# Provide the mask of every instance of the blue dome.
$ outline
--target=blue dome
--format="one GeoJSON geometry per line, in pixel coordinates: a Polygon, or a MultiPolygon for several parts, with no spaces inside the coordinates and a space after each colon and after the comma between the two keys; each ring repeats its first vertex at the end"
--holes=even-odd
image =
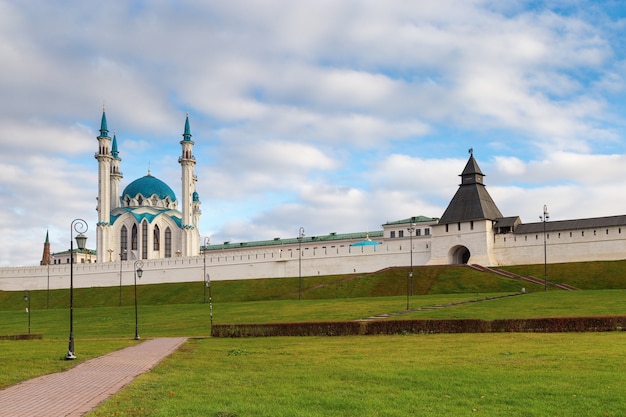
{"type": "Polygon", "coordinates": [[[132,182],[124,189],[122,196],[123,200],[127,197],[134,198],[140,193],[145,198],[149,198],[155,195],[160,199],[163,200],[168,197],[172,202],[176,201],[176,197],[172,189],[162,181],[149,174],[132,182]]]}

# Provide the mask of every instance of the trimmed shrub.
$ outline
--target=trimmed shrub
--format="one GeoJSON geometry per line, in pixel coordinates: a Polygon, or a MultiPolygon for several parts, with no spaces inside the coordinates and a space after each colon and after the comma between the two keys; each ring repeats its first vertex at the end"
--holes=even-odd
{"type": "Polygon", "coordinates": [[[573,317],[551,318],[517,319],[492,320],[491,324],[491,332],[593,332],[618,331],[623,329],[626,317],[620,316],[604,316],[602,317],[573,317]]]}
{"type": "Polygon", "coordinates": [[[283,336],[335,336],[358,335],[423,334],[458,333],[515,332],[598,332],[626,330],[626,316],[605,316],[601,317],[577,317],[514,319],[504,319],[489,321],[477,319],[431,319],[324,322],[276,323],[254,324],[216,324],[212,326],[211,333],[212,337],[260,337],[283,336]]]}
{"type": "Polygon", "coordinates": [[[0,340],[28,340],[39,339],[43,339],[43,335],[41,334],[20,334],[16,335],[0,335],[0,340]]]}
{"type": "Polygon", "coordinates": [[[427,334],[450,333],[481,333],[489,331],[489,322],[477,319],[425,319],[423,320],[387,320],[367,322],[367,329],[365,334],[427,334]]]}
{"type": "Polygon", "coordinates": [[[335,336],[356,335],[360,333],[361,326],[359,322],[353,321],[347,321],[343,322],[316,322],[282,323],[251,324],[229,325],[213,325],[211,332],[212,337],[258,337],[281,336],[335,336]]]}

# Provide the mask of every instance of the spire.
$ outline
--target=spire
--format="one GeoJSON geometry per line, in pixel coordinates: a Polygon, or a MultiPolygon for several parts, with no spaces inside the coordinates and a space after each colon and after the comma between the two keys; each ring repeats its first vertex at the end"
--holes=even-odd
{"type": "Polygon", "coordinates": [[[46,232],[46,238],[44,243],[44,247],[42,256],[42,260],[40,261],[40,265],[50,265],[51,261],[50,245],[49,238],[48,229],[46,232]]]}
{"type": "Polygon", "coordinates": [[[182,140],[187,141],[191,141],[191,138],[192,136],[190,132],[189,120],[189,116],[187,111],[186,118],[184,132],[183,137],[184,139],[182,140]]]}
{"type": "Polygon", "coordinates": [[[113,158],[118,159],[119,159],[119,155],[116,137],[116,133],[114,129],[114,134],[112,144],[112,148],[111,153],[113,158]]]}
{"type": "Polygon", "coordinates": [[[101,121],[100,134],[101,137],[108,137],[108,132],[106,116],[105,110],[103,105],[103,112],[101,121]]]}
{"type": "Polygon", "coordinates": [[[471,152],[470,157],[461,175],[462,183],[440,219],[439,223],[443,224],[473,220],[478,220],[487,219],[492,220],[503,217],[501,213],[484,186],[483,181],[484,176],[471,152]]]}
{"type": "Polygon", "coordinates": [[[471,153],[468,161],[463,171],[460,175],[463,179],[463,183],[466,183],[466,180],[474,180],[482,182],[482,179],[485,175],[480,169],[472,153],[471,153]],[[477,177],[480,176],[480,178],[477,177]]]}

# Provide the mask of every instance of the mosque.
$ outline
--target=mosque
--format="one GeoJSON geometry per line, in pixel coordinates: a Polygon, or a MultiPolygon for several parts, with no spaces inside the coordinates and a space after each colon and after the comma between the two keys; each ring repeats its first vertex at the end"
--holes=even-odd
{"type": "Polygon", "coordinates": [[[98,213],[96,262],[112,261],[106,255],[111,252],[120,254],[122,260],[171,258],[175,253],[185,257],[197,255],[199,251],[200,241],[199,231],[200,203],[195,187],[197,177],[193,174],[196,161],[193,151],[188,114],[186,118],[182,142],[182,153],[178,160],[182,168],[181,211],[178,210],[178,201],[172,189],[162,181],[150,174],[132,181],[120,195],[120,182],[122,178],[118,148],[115,133],[112,140],[108,135],[106,115],[103,111],[98,142],[98,152],[95,156],[98,162],[98,213]]]}
{"type": "MultiPolygon", "coordinates": [[[[174,256],[185,257],[197,255],[200,249],[199,221],[201,213],[199,196],[195,189],[197,178],[194,173],[196,161],[193,151],[194,144],[190,130],[188,114],[186,117],[182,142],[181,140],[182,153],[178,160],[182,168],[181,201],[178,200],[173,190],[165,183],[150,173],[129,183],[120,194],[120,188],[123,175],[120,169],[121,160],[118,148],[116,134],[109,138],[106,114],[103,110],[98,139],[98,151],[95,155],[98,165],[98,189],[97,206],[98,218],[96,234],[96,250],[74,251],[75,263],[100,263],[129,260],[170,258],[174,256]]],[[[47,234],[41,265],[70,263],[69,251],[51,254],[47,234]]]]}
{"type": "MultiPolygon", "coordinates": [[[[382,224],[382,230],[307,236],[303,229],[294,237],[248,242],[227,242],[201,245],[199,226],[201,212],[194,171],[196,162],[188,114],[186,117],[179,161],[182,171],[180,200],[169,186],[150,174],[130,182],[120,193],[122,176],[116,134],[109,138],[106,115],[103,111],[95,158],[98,164],[98,218],[95,250],[75,250],[75,286],[82,287],[122,285],[124,276],[129,277],[133,270],[133,263],[141,260],[143,264],[143,284],[174,282],[268,278],[374,272],[389,267],[458,264],[468,264],[486,267],[513,265],[626,259],[626,215],[557,221],[550,221],[546,206],[539,222],[523,223],[519,216],[504,216],[487,190],[482,172],[471,150],[468,160],[460,175],[461,180],[457,191],[440,217],[414,216],[382,224]]],[[[47,234],[40,266],[0,268],[0,290],[68,288],[69,251],[52,253],[47,234]]]]}

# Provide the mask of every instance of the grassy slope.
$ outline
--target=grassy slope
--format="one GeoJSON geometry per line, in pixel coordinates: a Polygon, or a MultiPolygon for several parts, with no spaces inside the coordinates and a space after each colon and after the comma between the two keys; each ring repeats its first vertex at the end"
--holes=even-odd
{"type": "MultiPolygon", "coordinates": [[[[483,273],[465,267],[451,266],[439,266],[435,267],[414,267],[413,295],[443,294],[518,292],[524,286],[529,292],[542,290],[542,286],[501,277],[495,274],[483,273]]],[[[374,273],[362,275],[343,275],[302,277],[303,299],[324,299],[395,296],[406,295],[408,268],[393,268],[374,273]]],[[[275,300],[293,300],[298,298],[299,278],[274,278],[233,281],[213,281],[211,291],[213,298],[228,302],[275,300]]],[[[204,288],[202,282],[192,283],[141,285],[138,288],[139,305],[188,304],[202,303],[204,299],[204,288]]],[[[119,306],[120,292],[119,287],[95,287],[75,289],[74,304],[76,308],[103,307],[119,306]]],[[[48,295],[46,291],[31,291],[31,306],[33,310],[46,308],[47,299],[49,308],[67,308],[69,301],[68,290],[51,290],[48,295]]],[[[11,292],[0,291],[0,310],[10,310],[23,309],[25,305],[22,292],[17,291],[11,292]]],[[[122,305],[132,305],[134,299],[133,286],[124,286],[122,290],[122,305]]]]}

